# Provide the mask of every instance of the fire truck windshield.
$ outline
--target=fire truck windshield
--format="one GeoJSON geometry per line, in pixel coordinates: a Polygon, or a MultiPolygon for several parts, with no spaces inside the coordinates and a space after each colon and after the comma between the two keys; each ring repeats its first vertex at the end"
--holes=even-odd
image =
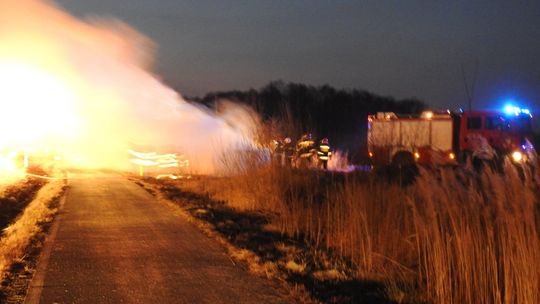
{"type": "Polygon", "coordinates": [[[498,130],[506,132],[516,133],[523,134],[532,133],[532,128],[531,119],[530,115],[505,116],[501,115],[491,115],[485,117],[485,128],[489,130],[498,130]]]}

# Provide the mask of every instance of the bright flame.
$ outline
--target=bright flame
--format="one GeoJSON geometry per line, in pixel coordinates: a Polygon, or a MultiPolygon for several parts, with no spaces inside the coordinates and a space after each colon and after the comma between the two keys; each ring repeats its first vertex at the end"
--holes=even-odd
{"type": "Polygon", "coordinates": [[[22,170],[20,166],[17,165],[17,158],[19,157],[18,153],[11,152],[7,154],[0,154],[0,185],[10,183],[24,176],[24,170],[22,170]]]}
{"type": "Polygon", "coordinates": [[[52,74],[21,62],[0,61],[0,102],[1,108],[0,129],[2,133],[0,140],[0,148],[17,146],[21,148],[42,144],[44,140],[68,139],[74,136],[78,126],[78,118],[73,107],[75,97],[72,91],[59,79],[52,74]]]}
{"type": "Polygon", "coordinates": [[[17,168],[17,167],[12,159],[5,157],[0,157],[0,171],[4,171],[11,172],[15,171],[17,168]]]}
{"type": "MultiPolygon", "coordinates": [[[[105,20],[79,21],[46,1],[31,0],[1,1],[0,18],[0,151],[24,151],[54,155],[70,166],[131,169],[127,149],[138,147],[145,151],[179,152],[185,155],[193,172],[215,173],[221,156],[227,151],[255,146],[253,137],[256,126],[254,118],[245,109],[229,105],[222,108],[226,110],[219,118],[203,109],[186,102],[175,92],[161,83],[149,68],[153,60],[154,43],[119,20],[105,20]]],[[[170,166],[169,162],[159,164],[163,166],[170,166]]]]}

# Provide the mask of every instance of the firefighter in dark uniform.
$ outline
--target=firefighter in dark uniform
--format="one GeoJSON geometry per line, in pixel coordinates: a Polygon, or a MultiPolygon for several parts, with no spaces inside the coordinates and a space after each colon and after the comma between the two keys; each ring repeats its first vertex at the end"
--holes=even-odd
{"type": "Polygon", "coordinates": [[[273,139],[270,144],[272,159],[272,163],[276,165],[280,165],[282,164],[283,150],[283,143],[279,140],[273,139]]]}
{"type": "Polygon", "coordinates": [[[283,141],[283,143],[284,165],[287,167],[291,167],[293,163],[295,151],[295,148],[290,137],[286,137],[283,141]]]}
{"type": "Polygon", "coordinates": [[[331,153],[329,144],[329,140],[327,138],[323,138],[320,142],[317,153],[318,159],[318,163],[319,167],[321,167],[325,170],[327,170],[327,167],[328,161],[331,157],[331,153]]]}

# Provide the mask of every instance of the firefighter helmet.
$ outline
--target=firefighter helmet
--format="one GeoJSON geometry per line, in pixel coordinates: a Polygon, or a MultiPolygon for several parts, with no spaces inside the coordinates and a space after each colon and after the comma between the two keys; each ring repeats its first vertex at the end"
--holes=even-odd
{"type": "Polygon", "coordinates": [[[328,145],[329,143],[329,142],[328,138],[324,138],[321,140],[321,144],[323,144],[328,145]]]}

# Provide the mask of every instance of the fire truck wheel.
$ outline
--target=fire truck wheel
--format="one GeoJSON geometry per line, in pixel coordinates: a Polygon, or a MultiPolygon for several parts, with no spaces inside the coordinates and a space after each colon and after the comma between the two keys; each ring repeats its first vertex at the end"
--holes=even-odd
{"type": "Polygon", "coordinates": [[[485,165],[486,161],[486,160],[483,159],[475,156],[469,151],[463,151],[460,156],[460,160],[463,164],[468,166],[472,166],[472,170],[473,169],[478,172],[482,171],[485,165]]]}
{"type": "Polygon", "coordinates": [[[392,160],[392,165],[397,166],[411,166],[415,165],[415,162],[413,154],[407,151],[398,151],[394,156],[392,160]]]}
{"type": "Polygon", "coordinates": [[[473,157],[472,159],[472,163],[473,167],[476,171],[480,171],[484,168],[484,164],[486,162],[482,159],[477,157],[473,157]]]}
{"type": "Polygon", "coordinates": [[[406,151],[400,151],[394,155],[391,166],[392,178],[395,182],[397,182],[401,185],[408,185],[413,184],[419,172],[416,164],[414,160],[414,156],[410,152],[406,151]]]}
{"type": "Polygon", "coordinates": [[[467,151],[463,151],[459,153],[459,157],[458,159],[459,163],[463,164],[467,164],[471,157],[471,152],[467,151]]]}

